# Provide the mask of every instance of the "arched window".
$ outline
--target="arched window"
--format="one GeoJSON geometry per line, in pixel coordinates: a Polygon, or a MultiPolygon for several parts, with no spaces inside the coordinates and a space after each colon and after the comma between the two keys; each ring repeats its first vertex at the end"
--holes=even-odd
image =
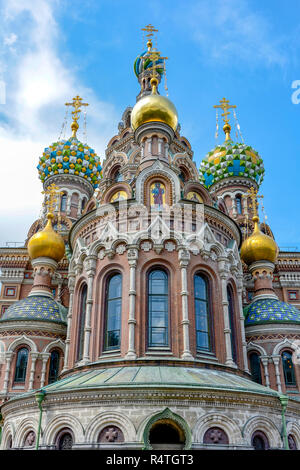
{"type": "Polygon", "coordinates": [[[218,444],[220,445],[225,444],[229,444],[229,440],[227,435],[224,430],[218,427],[213,427],[208,429],[205,433],[203,437],[203,443],[206,444],[218,444]]]}
{"type": "Polygon", "coordinates": [[[288,442],[289,450],[297,450],[297,445],[295,440],[293,436],[294,435],[289,434],[288,437],[288,442]]]}
{"type": "Polygon", "coordinates": [[[292,358],[292,354],[288,351],[284,351],[282,354],[282,360],[284,375],[285,382],[286,386],[296,386],[296,383],[294,366],[292,358]]]}
{"type": "Polygon", "coordinates": [[[265,434],[261,431],[255,431],[253,435],[252,436],[251,443],[255,450],[265,450],[269,449],[269,442],[265,434]]]}
{"type": "Polygon", "coordinates": [[[113,172],[112,179],[116,182],[121,182],[123,181],[123,177],[120,172],[121,167],[119,165],[113,172]]]}
{"type": "Polygon", "coordinates": [[[30,432],[26,434],[24,441],[24,447],[33,447],[35,443],[36,439],[36,436],[34,431],[32,429],[30,432]]]}
{"type": "Polygon", "coordinates": [[[250,370],[252,378],[253,381],[257,383],[262,384],[261,369],[260,364],[260,360],[259,356],[256,352],[252,352],[249,357],[250,365],[250,370]]]}
{"type": "Polygon", "coordinates": [[[56,449],[59,450],[71,450],[72,448],[74,439],[73,434],[69,428],[63,428],[58,434],[55,441],[56,449]]]}
{"type": "Polygon", "coordinates": [[[121,325],[122,303],[122,275],[118,273],[109,277],[107,281],[106,288],[106,297],[105,320],[105,333],[104,348],[105,350],[118,349],[120,348],[121,340],[121,325]]]}
{"type": "Polygon", "coordinates": [[[196,344],[197,350],[210,351],[211,349],[211,326],[210,311],[209,292],[207,279],[203,275],[198,273],[194,277],[194,296],[195,308],[196,340],[196,344]]]}
{"type": "Polygon", "coordinates": [[[59,367],[60,355],[58,351],[57,350],[53,350],[51,353],[50,359],[49,374],[48,379],[48,383],[50,384],[56,381],[57,381],[59,371],[59,367]]]}
{"type": "Polygon", "coordinates": [[[83,355],[84,332],[85,322],[86,312],[87,290],[87,285],[85,284],[82,288],[80,298],[79,319],[78,325],[77,342],[77,356],[76,360],[79,361],[82,359],[83,355]]]}
{"type": "Polygon", "coordinates": [[[28,349],[24,347],[18,350],[16,363],[15,376],[14,381],[17,382],[25,382],[27,368],[28,358],[28,349]]]}
{"type": "Polygon", "coordinates": [[[168,346],[169,342],[168,323],[169,310],[168,299],[169,295],[168,290],[168,275],[163,269],[153,269],[148,276],[148,346],[152,347],[163,346],[161,347],[168,346]]]}
{"type": "Polygon", "coordinates": [[[66,211],[67,203],[67,195],[65,194],[64,193],[61,197],[61,199],[60,210],[64,212],[66,211]]]}
{"type": "Polygon", "coordinates": [[[236,341],[235,322],[234,305],[233,292],[231,286],[227,286],[227,296],[228,304],[229,324],[231,332],[230,337],[231,335],[231,346],[232,358],[235,363],[237,359],[236,345],[236,341]]]}
{"type": "Polygon", "coordinates": [[[81,213],[83,211],[86,204],[86,198],[83,198],[81,204],[81,213]]]}
{"type": "Polygon", "coordinates": [[[237,212],[238,214],[242,214],[242,206],[241,195],[237,195],[236,198],[236,206],[237,212]]]}

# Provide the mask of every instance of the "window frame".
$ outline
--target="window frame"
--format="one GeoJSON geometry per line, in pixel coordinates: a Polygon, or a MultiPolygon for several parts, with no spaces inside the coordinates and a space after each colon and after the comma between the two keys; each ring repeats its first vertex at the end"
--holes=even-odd
{"type": "Polygon", "coordinates": [[[297,387],[296,371],[295,370],[294,364],[292,359],[293,353],[290,351],[286,349],[285,349],[283,350],[282,350],[280,355],[281,357],[282,367],[283,371],[284,383],[287,388],[292,387],[297,387]],[[287,353],[291,356],[292,370],[291,372],[293,377],[293,382],[287,382],[287,380],[283,357],[283,353],[284,354],[287,353]]]}
{"type": "Polygon", "coordinates": [[[87,298],[87,285],[85,281],[81,286],[79,292],[80,292],[79,296],[79,300],[78,304],[79,308],[79,314],[77,318],[77,333],[76,337],[77,341],[76,354],[76,362],[80,362],[83,358],[84,350],[84,331],[86,318],[87,298]],[[83,304],[84,292],[85,290],[85,304],[84,315],[82,308],[83,304]],[[83,325],[82,331],[81,329],[81,325],[83,325]]]}
{"type": "Polygon", "coordinates": [[[256,383],[263,385],[262,378],[261,362],[260,358],[260,354],[257,351],[253,350],[255,351],[250,351],[248,356],[249,360],[249,367],[251,375],[251,380],[256,383]],[[258,360],[259,370],[260,382],[257,382],[255,379],[254,381],[252,372],[251,363],[251,357],[253,356],[257,356],[258,360]]]}
{"type": "Polygon", "coordinates": [[[50,384],[56,382],[58,378],[60,366],[61,356],[61,351],[60,351],[57,349],[53,349],[50,354],[49,362],[48,379],[48,384],[50,384]],[[57,368],[56,379],[50,381],[51,364],[52,356],[53,353],[57,353],[58,355],[58,363],[57,368]]]}
{"type": "MultiPolygon", "coordinates": [[[[196,354],[214,354],[214,349],[213,318],[212,314],[213,310],[212,306],[211,285],[211,278],[204,272],[198,270],[194,272],[192,281],[193,285],[193,305],[194,311],[195,333],[195,338],[196,354]],[[198,347],[197,342],[196,316],[196,307],[195,284],[195,276],[199,276],[204,279],[206,286],[206,294],[207,298],[206,302],[207,306],[208,331],[208,335],[209,349],[206,349],[198,347]]],[[[197,300],[203,300],[202,298],[197,300]]]]}
{"type": "Polygon", "coordinates": [[[107,275],[105,279],[104,300],[104,319],[103,326],[104,324],[103,333],[104,331],[103,338],[103,352],[111,352],[120,351],[121,347],[122,339],[122,320],[123,298],[123,276],[122,272],[117,270],[113,271],[110,271],[107,275]],[[107,346],[107,335],[108,329],[107,331],[108,309],[108,302],[112,300],[116,300],[121,299],[121,303],[120,320],[119,318],[120,324],[120,330],[108,330],[111,331],[119,331],[119,344],[116,346],[107,346]],[[118,275],[121,279],[121,297],[118,297],[110,299],[108,298],[109,290],[109,285],[112,278],[118,275]]]}
{"type": "Polygon", "coordinates": [[[170,274],[168,269],[161,265],[154,265],[147,271],[146,278],[146,326],[147,330],[146,335],[146,341],[147,349],[162,349],[167,350],[171,349],[171,333],[170,310],[170,274]],[[162,271],[166,275],[167,279],[167,294],[155,294],[158,295],[162,295],[167,297],[167,312],[166,316],[167,322],[167,333],[165,334],[166,340],[166,344],[162,345],[154,345],[150,344],[150,316],[149,301],[150,295],[156,295],[154,294],[150,294],[150,289],[149,291],[150,283],[149,285],[150,275],[155,271],[162,271]]]}
{"type": "Polygon", "coordinates": [[[20,347],[19,347],[17,351],[15,366],[14,376],[14,380],[13,383],[16,384],[24,384],[26,381],[27,372],[29,359],[29,354],[30,350],[29,350],[28,346],[24,345],[20,347]],[[25,369],[25,374],[24,372],[21,378],[17,378],[17,370],[18,370],[20,366],[18,366],[18,359],[19,355],[22,350],[26,350],[27,352],[26,364],[25,369]]]}
{"type": "Polygon", "coordinates": [[[237,332],[236,317],[235,301],[234,290],[231,284],[229,283],[226,288],[227,294],[228,308],[229,326],[231,331],[230,335],[231,343],[231,347],[232,359],[234,363],[238,362],[237,332]]]}

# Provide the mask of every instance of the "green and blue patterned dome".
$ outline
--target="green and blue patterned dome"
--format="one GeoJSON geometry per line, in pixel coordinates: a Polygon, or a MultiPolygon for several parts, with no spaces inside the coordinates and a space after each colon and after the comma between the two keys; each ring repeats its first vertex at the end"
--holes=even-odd
{"type": "Polygon", "coordinates": [[[79,141],[76,137],[72,137],[67,140],[62,140],[55,142],[45,149],[39,160],[39,165],[37,166],[40,178],[43,183],[51,176],[59,174],[69,174],[76,175],[85,179],[90,182],[95,189],[99,186],[99,181],[102,177],[102,169],[99,158],[93,149],[79,141]]]}
{"type": "Polygon", "coordinates": [[[0,322],[5,321],[18,320],[43,321],[67,324],[67,308],[66,308],[51,298],[39,295],[33,295],[16,302],[7,309],[0,320],[0,322]]]}
{"type": "Polygon", "coordinates": [[[245,326],[249,326],[262,324],[273,323],[295,323],[300,325],[300,311],[295,307],[285,302],[274,299],[267,298],[265,299],[259,299],[255,301],[248,307],[246,307],[245,312],[246,316],[245,321],[245,326]]]}
{"type": "MultiPolygon", "coordinates": [[[[153,63],[148,56],[149,54],[149,50],[145,51],[136,58],[134,64],[134,72],[137,77],[138,78],[140,74],[144,72],[148,69],[153,66],[153,63]]],[[[163,74],[164,68],[164,63],[162,59],[156,60],[156,64],[162,64],[162,68],[157,68],[156,71],[157,72],[161,75],[163,74]]]]}
{"type": "Polygon", "coordinates": [[[206,188],[210,188],[214,184],[226,178],[233,177],[245,177],[254,180],[259,186],[261,183],[265,172],[262,158],[259,155],[252,147],[242,143],[235,143],[231,140],[227,140],[222,145],[218,145],[216,148],[209,152],[201,163],[199,171],[200,174],[199,179],[206,188]]]}

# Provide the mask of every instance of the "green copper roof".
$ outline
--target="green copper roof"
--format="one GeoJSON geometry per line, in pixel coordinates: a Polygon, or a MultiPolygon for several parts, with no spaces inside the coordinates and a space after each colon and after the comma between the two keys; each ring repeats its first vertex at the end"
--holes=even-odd
{"type": "Polygon", "coordinates": [[[43,388],[47,393],[66,392],[97,389],[109,389],[118,387],[131,389],[142,388],[175,388],[200,390],[203,389],[210,390],[217,389],[227,391],[233,391],[251,393],[256,393],[265,395],[278,396],[278,392],[272,390],[243,377],[231,373],[220,371],[201,368],[190,368],[178,366],[122,366],[120,367],[104,368],[77,373],[60,380],[43,388]]]}

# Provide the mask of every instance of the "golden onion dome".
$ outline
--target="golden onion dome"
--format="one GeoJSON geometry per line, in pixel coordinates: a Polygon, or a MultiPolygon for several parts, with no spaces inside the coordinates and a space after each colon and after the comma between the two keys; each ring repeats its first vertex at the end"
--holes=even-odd
{"type": "Polygon", "coordinates": [[[134,131],[143,124],[150,122],[162,122],[170,126],[175,132],[178,122],[178,116],[177,111],[173,103],[167,98],[158,94],[157,93],[157,87],[158,83],[157,79],[153,77],[150,82],[152,86],[152,93],[141,98],[134,106],[131,115],[131,125],[134,131]]]}
{"type": "Polygon", "coordinates": [[[52,224],[52,220],[54,217],[52,213],[48,213],[47,216],[48,221],[44,229],[38,232],[31,237],[28,243],[28,247],[27,247],[29,255],[32,260],[41,257],[47,257],[52,259],[58,262],[63,258],[65,251],[65,245],[62,237],[53,230],[52,224]]]}
{"type": "Polygon", "coordinates": [[[259,217],[255,216],[252,219],[254,223],[254,230],[251,236],[250,236],[242,243],[241,250],[241,257],[244,262],[249,265],[256,261],[265,260],[274,263],[276,260],[278,253],[278,247],[275,241],[269,236],[261,232],[258,226],[259,217]]]}

